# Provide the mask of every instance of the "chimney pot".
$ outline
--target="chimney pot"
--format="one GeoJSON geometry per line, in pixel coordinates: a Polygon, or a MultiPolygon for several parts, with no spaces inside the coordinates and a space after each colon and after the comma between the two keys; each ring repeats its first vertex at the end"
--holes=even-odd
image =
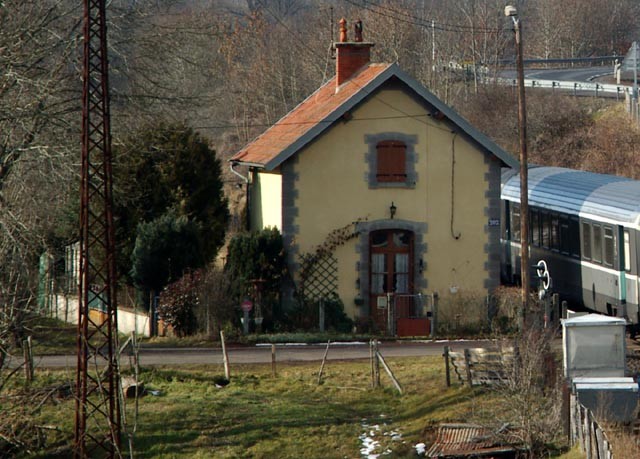
{"type": "Polygon", "coordinates": [[[340,28],[340,41],[334,44],[336,52],[336,90],[338,90],[341,84],[346,81],[363,68],[369,64],[370,60],[370,49],[374,43],[367,43],[363,42],[362,31],[362,21],[359,20],[355,22],[354,27],[355,34],[354,41],[350,42],[347,35],[346,19],[342,18],[339,22],[340,28]]]}
{"type": "Polygon", "coordinates": [[[363,30],[362,21],[358,20],[354,25],[355,38],[355,42],[362,42],[363,38],[362,34],[363,30]]]}
{"type": "Polygon", "coordinates": [[[346,42],[348,41],[347,32],[347,28],[346,26],[347,22],[345,18],[342,18],[339,22],[340,27],[339,29],[340,35],[339,40],[340,38],[340,42],[346,42]]]}

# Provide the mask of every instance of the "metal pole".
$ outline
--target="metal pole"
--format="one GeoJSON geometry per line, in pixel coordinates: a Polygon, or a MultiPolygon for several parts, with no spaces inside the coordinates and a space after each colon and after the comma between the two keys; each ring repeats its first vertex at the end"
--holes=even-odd
{"type": "Polygon", "coordinates": [[[435,62],[436,56],[435,33],[435,20],[431,20],[432,38],[432,71],[434,71],[435,73],[436,67],[436,60],[435,62]]]}
{"type": "Polygon", "coordinates": [[[633,61],[633,74],[634,78],[633,91],[633,100],[636,101],[638,100],[638,94],[637,71],[637,60],[638,56],[637,49],[637,43],[635,40],[632,45],[634,58],[633,61]]]}
{"type": "Polygon", "coordinates": [[[522,309],[521,314],[523,327],[526,322],[529,309],[529,225],[528,202],[528,190],[527,127],[524,76],[523,55],[522,32],[522,24],[519,18],[513,17],[515,33],[517,56],[518,90],[518,118],[520,153],[520,193],[521,215],[520,226],[521,224],[521,259],[522,309]]]}

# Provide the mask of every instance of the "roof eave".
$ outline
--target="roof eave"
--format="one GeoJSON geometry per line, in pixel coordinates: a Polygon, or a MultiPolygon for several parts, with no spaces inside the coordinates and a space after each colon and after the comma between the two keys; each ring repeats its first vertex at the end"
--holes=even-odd
{"type": "Polygon", "coordinates": [[[450,107],[441,101],[421,84],[406,73],[394,63],[396,76],[429,103],[449,119],[465,133],[473,139],[486,150],[501,160],[504,165],[513,168],[519,168],[519,161],[474,127],[467,121],[450,107]]]}
{"type": "Polygon", "coordinates": [[[273,170],[313,140],[323,132],[329,128],[345,114],[361,102],[367,97],[395,73],[395,69],[398,68],[396,64],[391,64],[388,68],[383,71],[356,92],[348,99],[304,134],[282,151],[276,156],[265,164],[265,170],[273,170]]]}

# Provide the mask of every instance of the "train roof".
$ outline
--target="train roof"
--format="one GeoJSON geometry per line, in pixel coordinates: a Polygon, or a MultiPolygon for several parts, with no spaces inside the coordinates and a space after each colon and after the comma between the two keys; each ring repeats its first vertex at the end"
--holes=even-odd
{"type": "MultiPolygon", "coordinates": [[[[637,226],[640,224],[640,181],[618,176],[594,173],[565,168],[553,167],[531,166],[529,170],[529,205],[592,219],[637,226]]],[[[520,202],[520,172],[513,169],[505,169],[502,174],[502,199],[520,202]]]]}

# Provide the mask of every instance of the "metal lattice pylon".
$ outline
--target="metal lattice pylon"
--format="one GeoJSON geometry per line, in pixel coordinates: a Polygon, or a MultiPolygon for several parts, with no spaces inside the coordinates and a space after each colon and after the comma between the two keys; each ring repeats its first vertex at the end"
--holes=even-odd
{"type": "Polygon", "coordinates": [[[119,379],[117,356],[117,321],[114,231],[112,213],[112,175],[105,0],[84,0],[84,40],[82,126],[82,161],[81,180],[79,309],[77,355],[77,387],[74,454],[76,458],[96,457],[120,457],[120,424],[119,379]]]}

